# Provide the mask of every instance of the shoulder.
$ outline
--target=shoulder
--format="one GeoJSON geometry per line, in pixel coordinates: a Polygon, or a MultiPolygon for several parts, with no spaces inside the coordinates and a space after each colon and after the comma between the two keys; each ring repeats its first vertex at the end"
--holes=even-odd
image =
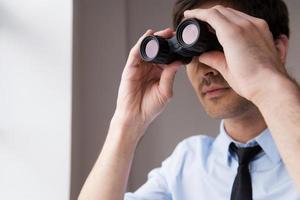
{"type": "Polygon", "coordinates": [[[215,139],[215,138],[205,135],[193,135],[195,136],[191,136],[181,141],[177,146],[175,150],[178,148],[179,149],[182,151],[193,153],[200,152],[204,152],[208,151],[211,147],[215,139]]]}
{"type": "MultiPolygon", "coordinates": [[[[161,168],[159,170],[160,174],[164,174],[168,181],[171,181],[175,177],[181,176],[183,172],[190,169],[196,164],[202,164],[206,163],[206,160],[212,148],[212,145],[214,141],[214,138],[204,135],[194,135],[196,136],[191,136],[183,140],[176,145],[176,147],[170,156],[162,162],[161,168]]],[[[149,178],[158,171],[154,170],[149,174],[149,178]]]]}
{"type": "Polygon", "coordinates": [[[178,143],[172,154],[163,162],[165,162],[177,167],[185,164],[186,163],[192,162],[196,160],[201,160],[206,159],[212,148],[212,145],[215,139],[206,135],[194,135],[196,136],[191,136],[185,139],[178,143]]]}
{"type": "Polygon", "coordinates": [[[215,138],[205,135],[194,135],[196,136],[191,136],[185,139],[178,144],[178,148],[182,151],[184,158],[185,161],[196,159],[202,159],[207,158],[207,157],[210,152],[212,148],[212,145],[215,139],[215,138]]]}

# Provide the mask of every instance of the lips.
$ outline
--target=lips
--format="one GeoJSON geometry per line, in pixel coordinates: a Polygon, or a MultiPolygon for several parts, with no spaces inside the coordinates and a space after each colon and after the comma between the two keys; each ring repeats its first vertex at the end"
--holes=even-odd
{"type": "Polygon", "coordinates": [[[219,91],[226,89],[229,89],[229,87],[218,87],[214,86],[216,87],[204,87],[202,90],[202,92],[205,96],[205,94],[214,92],[219,91]]]}

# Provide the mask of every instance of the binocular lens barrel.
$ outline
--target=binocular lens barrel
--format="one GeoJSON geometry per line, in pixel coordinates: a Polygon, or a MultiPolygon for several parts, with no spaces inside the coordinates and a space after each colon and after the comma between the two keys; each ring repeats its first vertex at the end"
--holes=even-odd
{"type": "Polygon", "coordinates": [[[222,47],[218,41],[216,35],[209,29],[209,25],[205,22],[200,21],[196,19],[187,19],[179,24],[176,31],[176,35],[169,39],[166,39],[159,36],[153,36],[153,35],[145,37],[143,40],[140,47],[140,52],[141,56],[144,61],[149,62],[164,64],[168,64],[177,60],[179,60],[186,64],[190,62],[194,56],[198,56],[203,53],[212,50],[218,50],[222,51],[222,47]]]}

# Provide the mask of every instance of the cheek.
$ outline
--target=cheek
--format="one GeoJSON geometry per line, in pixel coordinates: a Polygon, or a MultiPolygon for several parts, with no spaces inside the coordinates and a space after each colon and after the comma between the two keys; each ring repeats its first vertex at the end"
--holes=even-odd
{"type": "Polygon", "coordinates": [[[195,77],[196,77],[194,71],[193,66],[186,66],[186,71],[189,81],[193,84],[195,77]]]}
{"type": "Polygon", "coordinates": [[[194,88],[195,86],[199,80],[198,81],[199,76],[198,74],[199,72],[197,64],[194,62],[189,63],[191,64],[186,65],[186,72],[188,77],[190,81],[193,86],[194,88]]]}
{"type": "Polygon", "coordinates": [[[191,82],[195,82],[194,81],[196,77],[195,74],[191,71],[190,70],[188,71],[187,72],[188,77],[191,82]]]}
{"type": "Polygon", "coordinates": [[[188,76],[190,82],[192,87],[196,93],[198,97],[200,95],[199,92],[199,90],[201,90],[200,86],[199,88],[200,82],[199,77],[194,73],[189,73],[188,76]]]}

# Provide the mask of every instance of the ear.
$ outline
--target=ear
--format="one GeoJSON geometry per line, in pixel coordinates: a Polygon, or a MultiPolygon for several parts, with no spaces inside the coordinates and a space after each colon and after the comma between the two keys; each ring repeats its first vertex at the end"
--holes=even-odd
{"type": "Polygon", "coordinates": [[[283,34],[282,34],[275,40],[275,44],[279,57],[280,55],[281,62],[285,65],[287,58],[288,48],[289,44],[289,40],[287,36],[283,34]]]}

